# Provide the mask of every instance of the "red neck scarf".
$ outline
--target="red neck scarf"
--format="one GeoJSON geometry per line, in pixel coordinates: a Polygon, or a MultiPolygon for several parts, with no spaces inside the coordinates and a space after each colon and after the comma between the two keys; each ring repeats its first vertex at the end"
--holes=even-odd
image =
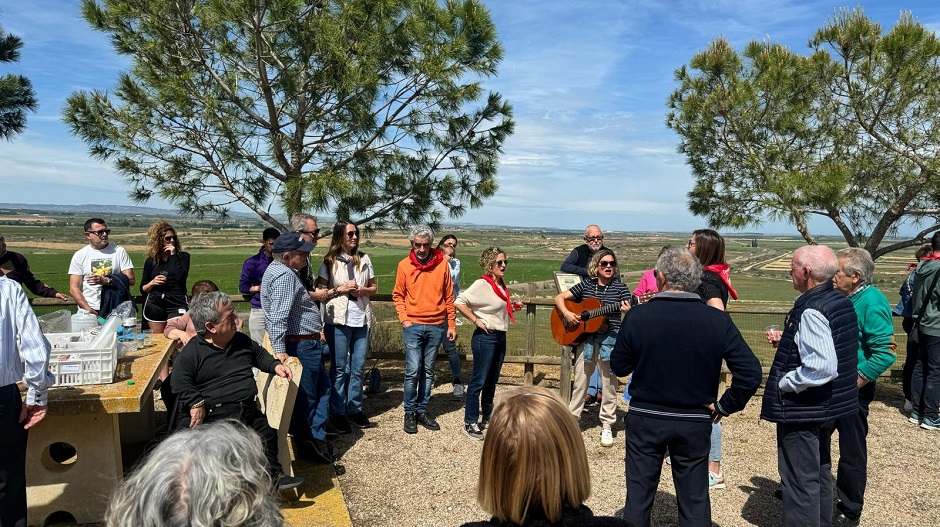
{"type": "Polygon", "coordinates": [[[484,280],[490,284],[495,294],[506,303],[510,320],[514,325],[514,318],[513,309],[507,289],[504,281],[501,277],[498,284],[491,275],[482,275],[480,278],[484,280]]]}
{"type": "Polygon", "coordinates": [[[715,264],[703,267],[703,271],[712,271],[718,275],[728,289],[730,297],[733,299],[738,299],[738,295],[734,288],[731,286],[729,268],[729,264],[715,264]]]}
{"type": "Polygon", "coordinates": [[[443,251],[436,249],[430,249],[430,256],[426,263],[420,263],[415,254],[413,248],[409,255],[410,262],[415,266],[415,270],[410,274],[414,275],[415,273],[428,271],[432,269],[443,260],[443,251]]]}

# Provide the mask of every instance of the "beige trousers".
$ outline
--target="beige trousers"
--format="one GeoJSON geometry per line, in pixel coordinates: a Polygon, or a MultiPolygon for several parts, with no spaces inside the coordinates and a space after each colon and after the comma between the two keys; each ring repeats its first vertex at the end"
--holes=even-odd
{"type": "Polygon", "coordinates": [[[610,370],[610,365],[608,361],[601,361],[597,349],[593,355],[593,360],[589,363],[584,361],[584,345],[582,344],[576,347],[577,352],[574,367],[574,387],[569,405],[569,410],[576,419],[580,419],[584,406],[584,400],[590,379],[596,367],[600,367],[600,376],[602,383],[602,402],[599,415],[603,428],[607,429],[612,427],[616,420],[618,379],[610,370]]]}

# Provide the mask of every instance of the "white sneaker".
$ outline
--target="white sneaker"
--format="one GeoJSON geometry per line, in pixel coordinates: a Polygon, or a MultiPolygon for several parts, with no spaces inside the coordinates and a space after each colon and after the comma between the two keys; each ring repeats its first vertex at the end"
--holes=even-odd
{"type": "Polygon", "coordinates": [[[462,398],[465,394],[465,390],[463,385],[459,383],[455,383],[453,386],[453,396],[456,398],[462,398]]]}
{"type": "Polygon", "coordinates": [[[905,400],[903,408],[904,413],[905,412],[911,412],[913,409],[913,405],[912,401],[908,400],[905,400]]]}
{"type": "Polygon", "coordinates": [[[604,447],[612,447],[614,442],[613,439],[612,430],[608,428],[604,428],[606,429],[602,429],[601,435],[601,439],[600,444],[604,447]]]}

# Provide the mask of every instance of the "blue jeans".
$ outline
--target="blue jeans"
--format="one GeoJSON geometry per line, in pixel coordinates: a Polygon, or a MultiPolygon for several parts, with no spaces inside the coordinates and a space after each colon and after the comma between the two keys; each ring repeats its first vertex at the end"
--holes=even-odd
{"type": "Polygon", "coordinates": [[[722,462],[722,449],[721,445],[722,439],[722,427],[721,423],[713,423],[712,426],[710,441],[709,462],[722,462]]]}
{"type": "Polygon", "coordinates": [[[447,355],[453,379],[453,384],[462,384],[460,357],[456,342],[450,341],[443,337],[441,344],[447,355]]]}
{"type": "Polygon", "coordinates": [[[285,342],[288,355],[298,357],[303,367],[291,422],[291,433],[302,440],[311,437],[320,440],[326,440],[325,426],[328,416],[328,411],[330,391],[329,382],[326,371],[323,365],[322,345],[319,339],[295,342],[285,342]]]}
{"type": "Polygon", "coordinates": [[[488,420],[492,411],[496,385],[498,381],[502,364],[506,353],[506,331],[493,331],[488,334],[477,328],[472,335],[471,346],[474,360],[471,378],[467,387],[465,409],[465,424],[475,423],[479,420],[481,407],[483,418],[488,420]]]}
{"type": "Polygon", "coordinates": [[[368,348],[368,327],[354,327],[343,325],[327,325],[325,330],[327,342],[334,355],[330,365],[329,373],[332,384],[332,389],[330,399],[330,411],[332,415],[340,416],[356,414],[362,412],[364,370],[368,348]]]}
{"type": "Polygon", "coordinates": [[[437,352],[437,348],[446,333],[446,325],[412,324],[402,330],[406,361],[403,390],[404,408],[405,412],[426,412],[434,380],[434,364],[437,352]]]}

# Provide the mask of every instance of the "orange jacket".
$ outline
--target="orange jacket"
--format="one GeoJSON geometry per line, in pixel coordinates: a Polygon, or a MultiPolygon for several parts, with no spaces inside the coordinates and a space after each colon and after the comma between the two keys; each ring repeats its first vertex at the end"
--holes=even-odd
{"type": "Polygon", "coordinates": [[[455,329],[455,315],[453,286],[447,256],[438,265],[427,271],[418,271],[407,256],[398,265],[395,284],[392,295],[400,322],[409,321],[416,324],[439,325],[447,321],[448,329],[455,329]]]}

